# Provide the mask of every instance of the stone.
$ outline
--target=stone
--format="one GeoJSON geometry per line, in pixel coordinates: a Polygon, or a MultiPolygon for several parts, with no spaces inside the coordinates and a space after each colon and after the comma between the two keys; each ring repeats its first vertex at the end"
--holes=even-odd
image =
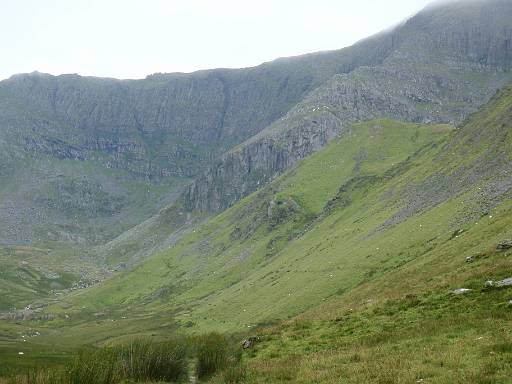
{"type": "Polygon", "coordinates": [[[456,295],[460,295],[465,294],[473,290],[471,289],[463,288],[459,288],[452,291],[452,293],[456,295]]]}
{"type": "Polygon", "coordinates": [[[252,348],[257,341],[259,341],[259,337],[255,336],[252,336],[242,341],[242,348],[244,349],[248,349],[252,348]]]}
{"type": "Polygon", "coordinates": [[[497,245],[496,250],[499,251],[505,251],[512,248],[512,240],[504,240],[497,245]]]}
{"type": "Polygon", "coordinates": [[[465,261],[467,262],[465,263],[470,263],[474,262],[474,257],[472,256],[468,256],[469,257],[466,257],[465,261]]]}
{"type": "Polygon", "coordinates": [[[512,277],[511,277],[509,278],[508,278],[495,282],[495,284],[497,287],[512,286],[512,277]]]}

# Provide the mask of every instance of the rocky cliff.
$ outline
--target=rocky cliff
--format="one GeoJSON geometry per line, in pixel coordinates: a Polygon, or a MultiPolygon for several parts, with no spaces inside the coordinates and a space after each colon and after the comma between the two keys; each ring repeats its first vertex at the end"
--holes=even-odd
{"type": "Polygon", "coordinates": [[[18,75],[0,83],[0,174],[3,178],[0,190],[0,243],[22,244],[61,240],[83,243],[102,243],[156,213],[158,209],[172,202],[186,183],[200,173],[215,158],[256,134],[281,117],[309,93],[335,74],[348,72],[362,65],[376,64],[384,59],[392,45],[378,45],[371,39],[363,44],[347,50],[313,54],[266,63],[254,68],[235,70],[219,69],[186,74],[154,74],[143,80],[102,79],[72,75],[53,76],[37,73],[18,75]]]}
{"type": "Polygon", "coordinates": [[[350,123],[383,117],[414,122],[445,122],[457,124],[491,97],[497,89],[512,81],[511,65],[512,51],[512,3],[500,0],[441,3],[432,5],[393,30],[372,38],[372,49],[387,47],[384,61],[378,64],[358,67],[348,73],[335,75],[310,93],[288,113],[269,127],[222,157],[188,187],[184,199],[189,210],[221,211],[322,146],[335,136],[344,134],[350,123]]]}

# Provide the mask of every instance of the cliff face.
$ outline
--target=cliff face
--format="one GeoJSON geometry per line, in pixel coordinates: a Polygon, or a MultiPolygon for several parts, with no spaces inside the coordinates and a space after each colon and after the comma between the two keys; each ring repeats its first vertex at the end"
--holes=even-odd
{"type": "Polygon", "coordinates": [[[385,59],[377,65],[361,66],[348,73],[335,75],[325,83],[308,94],[303,100],[281,119],[221,158],[187,188],[184,199],[188,209],[215,212],[225,209],[320,147],[337,135],[343,135],[350,123],[383,117],[412,122],[445,122],[457,124],[484,103],[500,88],[512,80],[511,66],[512,50],[512,3],[500,0],[487,2],[481,1],[459,2],[429,7],[394,30],[374,38],[380,46],[390,47],[385,59]]]}
{"type": "Polygon", "coordinates": [[[136,171],[133,165],[143,161],[146,168],[138,170],[145,178],[167,174],[190,176],[196,173],[201,161],[210,155],[215,155],[247,138],[273,121],[299,100],[311,84],[310,79],[288,79],[286,75],[275,79],[255,76],[251,79],[238,80],[225,70],[195,75],[157,76],[141,81],[124,81],[83,78],[71,75],[55,77],[38,74],[17,76],[1,84],[6,104],[14,99],[33,117],[32,121],[22,121],[17,114],[10,121],[11,128],[18,131],[20,135],[18,144],[31,152],[40,152],[58,157],[82,160],[94,158],[98,153],[109,156],[109,165],[136,171]],[[126,159],[128,153],[134,159],[126,159]]]}
{"type": "Polygon", "coordinates": [[[49,153],[59,158],[68,158],[81,160],[93,158],[96,151],[109,155],[112,165],[129,168],[129,164],[122,164],[119,158],[121,153],[131,153],[135,159],[147,161],[146,178],[155,174],[149,167],[150,156],[167,158],[157,164],[150,164],[165,173],[193,175],[197,170],[198,162],[220,154],[254,135],[281,117],[308,93],[336,73],[348,72],[359,66],[379,63],[386,57],[389,47],[385,46],[375,47],[375,41],[369,41],[360,47],[287,59],[282,59],[253,68],[234,70],[219,69],[186,74],[157,74],[149,76],[144,80],[124,80],[89,78],[76,75],[53,76],[37,73],[15,76],[0,83],[0,118],[3,136],[17,136],[18,143],[31,152],[49,153]],[[179,160],[190,160],[185,168],[175,169],[179,160]]]}

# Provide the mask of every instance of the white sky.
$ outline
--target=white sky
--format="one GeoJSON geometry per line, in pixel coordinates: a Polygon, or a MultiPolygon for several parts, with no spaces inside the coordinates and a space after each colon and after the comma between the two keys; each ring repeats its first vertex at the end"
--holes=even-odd
{"type": "Polygon", "coordinates": [[[190,72],[194,70],[221,67],[248,67],[280,57],[344,47],[399,22],[423,8],[430,0],[183,0],[0,0],[0,80],[16,73],[37,71],[55,74],[69,73],[122,78],[140,78],[155,72],[190,72]]]}

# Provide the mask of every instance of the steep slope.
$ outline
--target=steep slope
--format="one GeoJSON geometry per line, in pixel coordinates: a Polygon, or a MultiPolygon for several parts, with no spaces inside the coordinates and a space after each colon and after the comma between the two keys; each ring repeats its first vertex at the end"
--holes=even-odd
{"type": "Polygon", "coordinates": [[[501,87],[511,81],[512,33],[512,3],[503,0],[477,1],[447,2],[430,6],[393,30],[374,37],[381,45],[391,47],[382,63],[358,67],[347,74],[336,75],[311,93],[281,119],[274,124],[224,156],[192,184],[186,192],[186,207],[205,211],[221,211],[303,158],[313,152],[344,131],[352,122],[384,117],[405,121],[458,123],[484,103],[501,87]]]}
{"type": "Polygon", "coordinates": [[[511,172],[512,90],[510,86],[503,91],[485,108],[475,115],[425,164],[420,163],[401,181],[406,183],[398,197],[407,203],[392,220],[379,227],[386,239],[385,247],[366,238],[361,244],[367,247],[377,246],[371,257],[376,259],[381,251],[396,257],[396,265],[385,270],[380,265],[359,284],[341,294],[332,295],[321,305],[291,321],[263,331],[260,335],[262,342],[248,356],[250,360],[246,383],[274,382],[329,383],[333,377],[348,383],[372,382],[495,383],[509,383],[512,367],[510,358],[512,338],[508,329],[512,319],[510,309],[510,286],[498,282],[511,277],[512,176],[511,172]],[[399,220],[406,221],[390,229],[399,220]]]}
{"type": "MultiPolygon", "coordinates": [[[[451,129],[448,125],[426,126],[383,120],[379,120],[353,126],[350,132],[332,144],[262,190],[187,234],[170,249],[160,253],[132,271],[112,278],[84,295],[66,298],[91,311],[118,310],[125,311],[128,305],[130,313],[147,312],[161,313],[179,310],[178,318],[184,323],[195,322],[204,315],[199,313],[206,309],[205,318],[221,327],[221,323],[227,323],[231,327],[240,327],[238,316],[245,316],[237,300],[246,295],[251,300],[246,289],[250,288],[255,292],[264,286],[273,291],[269,278],[273,281],[286,272],[283,266],[289,257],[282,255],[295,241],[299,241],[318,216],[323,214],[324,206],[335,196],[339,186],[353,179],[371,179],[380,176],[423,146],[435,143],[451,129]],[[229,319],[217,317],[217,300],[221,300],[230,306],[218,309],[230,314],[229,319]],[[222,298],[225,293],[228,297],[234,294],[239,298],[225,302],[222,298]],[[188,311],[198,312],[197,316],[188,318],[188,311]]],[[[274,315],[281,311],[269,292],[265,292],[274,315]]],[[[260,316],[265,317],[265,312],[258,301],[260,316]]],[[[308,300],[301,301],[304,307],[308,306],[308,300]]],[[[305,281],[296,280],[294,284],[301,284],[305,281]]],[[[310,276],[316,278],[316,272],[310,276]]]]}
{"type": "Polygon", "coordinates": [[[330,77],[307,95],[283,117],[217,159],[188,186],[178,200],[150,219],[96,250],[102,259],[132,264],[174,243],[195,222],[205,216],[222,211],[267,183],[301,159],[326,145],[330,140],[341,135],[354,122],[384,117],[403,121],[457,123],[488,100],[496,90],[512,80],[510,68],[510,40],[512,36],[512,7],[510,2],[499,0],[481,0],[443,2],[434,4],[392,30],[374,36],[344,50],[294,59],[289,64],[311,60],[310,64],[326,74],[325,65],[331,68],[336,61],[343,72],[330,77]],[[368,55],[368,61],[363,66],[360,58],[368,55]]]}
{"type": "MultiPolygon", "coordinates": [[[[262,190],[204,224],[178,242],[172,249],[157,255],[132,271],[120,275],[84,293],[67,298],[87,311],[108,310],[113,318],[127,313],[134,320],[141,316],[171,313],[178,324],[208,329],[242,329],[300,313],[324,300],[347,297],[373,282],[377,297],[391,296],[395,287],[399,292],[436,286],[449,290],[465,280],[455,270],[464,270],[466,256],[485,254],[490,247],[509,237],[509,201],[512,195],[510,142],[512,102],[512,88],[507,87],[458,129],[446,136],[446,126],[425,127],[387,121],[376,121],[354,126],[350,135],[335,142],[262,190]],[[409,276],[400,283],[386,282],[386,276],[409,276]],[[429,270],[418,276],[419,270],[427,265],[429,270]],[[436,274],[448,276],[437,279],[436,274]]],[[[492,270],[493,279],[505,277],[507,270],[492,270]]]]}

